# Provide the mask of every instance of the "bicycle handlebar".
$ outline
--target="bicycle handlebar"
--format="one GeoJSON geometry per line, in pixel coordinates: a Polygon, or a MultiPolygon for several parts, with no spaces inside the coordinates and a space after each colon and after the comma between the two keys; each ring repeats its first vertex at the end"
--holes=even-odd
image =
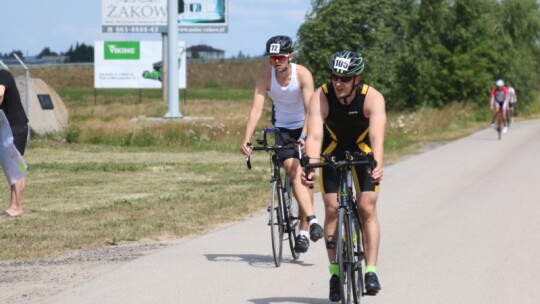
{"type": "MultiPolygon", "coordinates": [[[[288,138],[287,144],[283,145],[268,145],[267,136],[268,133],[272,133],[279,134],[281,132],[279,128],[273,127],[275,128],[264,128],[264,132],[263,139],[257,141],[260,146],[253,146],[253,144],[249,142],[246,144],[254,151],[258,151],[277,152],[283,150],[296,150],[300,151],[300,142],[292,138],[288,138]]],[[[249,170],[251,166],[250,156],[246,156],[246,164],[249,170]]],[[[300,161],[302,158],[302,153],[299,153],[300,157],[300,161]]]]}
{"type": "Polygon", "coordinates": [[[317,163],[306,163],[309,162],[308,157],[304,157],[304,161],[302,163],[306,176],[308,175],[310,170],[317,168],[328,167],[337,170],[344,167],[348,167],[358,165],[365,165],[372,170],[377,166],[377,162],[374,158],[373,153],[368,153],[356,152],[352,154],[347,150],[345,153],[345,160],[337,160],[335,156],[331,155],[322,155],[325,161],[317,163]]]}

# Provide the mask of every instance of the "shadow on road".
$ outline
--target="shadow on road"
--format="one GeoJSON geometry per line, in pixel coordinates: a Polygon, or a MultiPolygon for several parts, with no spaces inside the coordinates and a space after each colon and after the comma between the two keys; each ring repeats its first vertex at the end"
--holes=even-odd
{"type": "MultiPolygon", "coordinates": [[[[267,255],[249,254],[206,254],[207,261],[218,262],[235,262],[246,263],[251,266],[262,268],[275,268],[275,264],[272,256],[267,255]]],[[[309,264],[299,260],[294,260],[291,258],[284,258],[281,264],[293,264],[303,266],[313,266],[313,264],[309,264]]]]}
{"type": "Polygon", "coordinates": [[[249,302],[250,303],[257,304],[261,304],[284,303],[296,303],[300,304],[304,303],[309,304],[324,303],[328,303],[328,299],[320,299],[304,297],[270,297],[268,298],[252,299],[248,300],[249,302]]]}

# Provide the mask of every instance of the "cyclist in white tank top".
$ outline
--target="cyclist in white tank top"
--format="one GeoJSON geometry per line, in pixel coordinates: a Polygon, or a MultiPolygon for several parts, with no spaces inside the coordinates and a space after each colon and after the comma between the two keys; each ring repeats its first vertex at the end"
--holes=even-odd
{"type": "MultiPolygon", "coordinates": [[[[286,36],[274,36],[266,42],[266,51],[271,65],[257,78],[252,106],[247,122],[246,131],[241,148],[243,156],[249,156],[252,152],[249,144],[263,111],[265,99],[268,95],[273,101],[273,112],[272,123],[280,129],[280,136],[276,138],[276,144],[284,144],[290,137],[300,141],[303,145],[306,139],[306,130],[305,121],[309,100],[314,90],[312,74],[303,66],[291,63],[293,56],[293,46],[291,38],[286,36]]],[[[323,230],[314,214],[313,207],[313,196],[311,190],[302,184],[301,179],[302,169],[298,157],[298,153],[283,150],[278,153],[284,168],[291,180],[294,194],[299,206],[301,223],[299,234],[295,241],[294,250],[299,253],[306,252],[309,246],[309,239],[316,241],[323,237],[323,230]]]]}
{"type": "Polygon", "coordinates": [[[271,86],[268,95],[272,100],[274,109],[275,126],[280,128],[295,129],[303,128],[305,115],[304,114],[304,108],[302,90],[297,81],[297,65],[291,62],[291,73],[292,71],[290,82],[287,86],[281,86],[277,80],[275,69],[271,69],[271,86]]]}

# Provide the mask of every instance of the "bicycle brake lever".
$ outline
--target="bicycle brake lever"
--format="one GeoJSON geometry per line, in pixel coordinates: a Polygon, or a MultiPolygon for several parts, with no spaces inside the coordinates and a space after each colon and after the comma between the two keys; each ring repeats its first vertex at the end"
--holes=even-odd
{"type": "MultiPolygon", "coordinates": [[[[248,169],[251,169],[252,168],[250,160],[250,156],[246,156],[245,158],[246,160],[246,164],[248,169]]],[[[247,144],[248,148],[252,149],[253,145],[252,146],[251,142],[248,142],[247,144]]]]}

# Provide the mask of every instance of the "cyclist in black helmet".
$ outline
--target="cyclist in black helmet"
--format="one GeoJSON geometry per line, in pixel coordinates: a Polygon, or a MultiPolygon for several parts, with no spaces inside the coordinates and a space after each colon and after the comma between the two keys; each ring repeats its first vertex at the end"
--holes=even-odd
{"type": "MultiPolygon", "coordinates": [[[[293,58],[293,42],[288,36],[274,36],[266,42],[266,54],[269,58],[270,66],[263,71],[257,78],[251,111],[249,115],[245,134],[241,148],[242,154],[246,156],[251,155],[251,150],[248,145],[254,132],[262,113],[266,96],[271,97],[273,108],[272,123],[281,130],[282,137],[276,138],[276,144],[284,144],[290,138],[299,139],[303,145],[306,138],[305,116],[307,112],[309,99],[313,93],[314,88],[312,75],[305,67],[291,62],[293,58]]],[[[301,221],[300,231],[295,243],[294,250],[299,253],[307,252],[310,238],[314,242],[323,237],[323,228],[319,225],[313,210],[313,202],[311,190],[302,184],[301,179],[302,169],[297,155],[291,151],[282,151],[279,156],[283,160],[283,165],[291,180],[294,195],[299,205],[301,221]]]]}
{"type": "MultiPolygon", "coordinates": [[[[365,285],[367,294],[375,295],[381,288],[376,272],[376,267],[380,235],[380,230],[376,207],[380,182],[383,177],[383,147],[386,119],[384,97],[380,92],[364,83],[360,75],[364,68],[364,60],[361,54],[350,51],[342,51],[334,54],[330,59],[331,80],[317,89],[310,100],[307,126],[308,130],[306,145],[306,153],[311,163],[318,162],[320,153],[334,155],[338,159],[344,159],[344,151],[354,152],[359,151],[367,153],[372,152],[377,163],[377,167],[369,173],[362,167],[355,168],[354,178],[357,195],[357,206],[362,222],[365,239],[366,264],[365,285]]],[[[335,246],[337,211],[337,186],[338,178],[332,170],[321,170],[320,174],[322,194],[326,212],[324,227],[331,274],[329,299],[334,302],[340,301],[339,281],[339,266],[332,263],[335,255],[335,246]]],[[[308,176],[303,175],[302,180],[305,185],[312,187],[314,174],[312,171],[308,176]]]]}

